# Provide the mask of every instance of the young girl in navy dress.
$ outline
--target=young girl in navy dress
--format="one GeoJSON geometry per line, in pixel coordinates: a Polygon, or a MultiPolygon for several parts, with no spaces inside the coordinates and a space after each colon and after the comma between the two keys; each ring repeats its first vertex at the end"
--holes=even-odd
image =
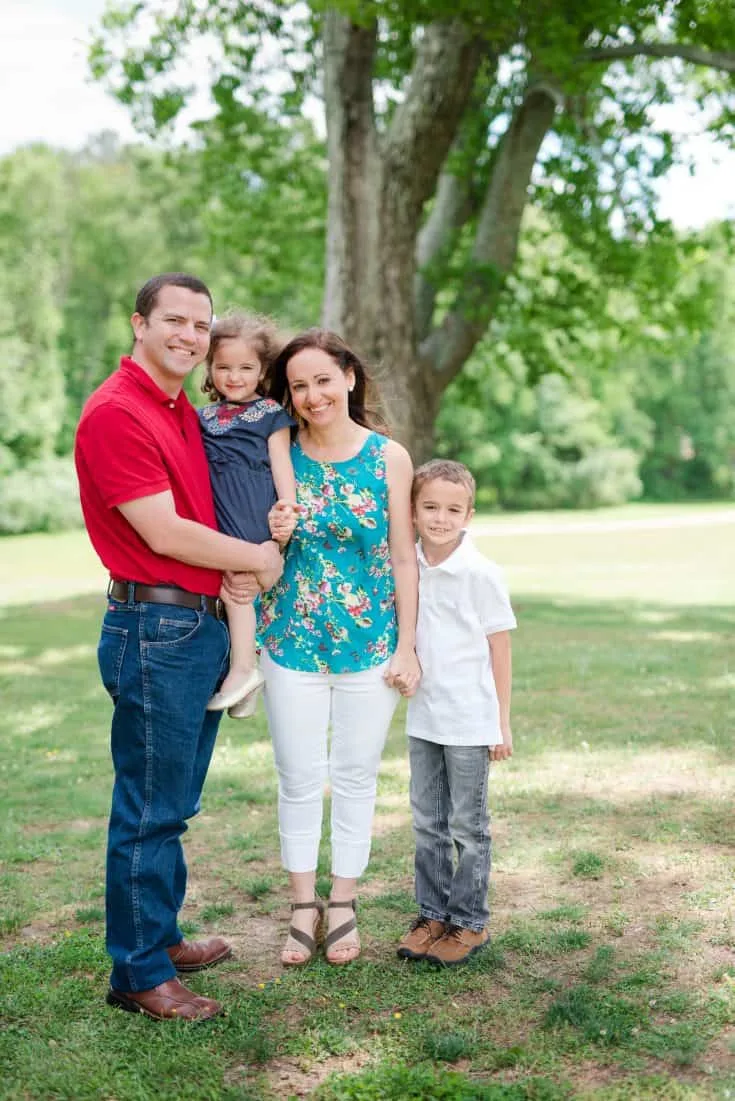
{"type": "MultiPolygon", "coordinates": [[[[208,459],[218,525],[223,532],[256,544],[272,539],[267,516],[276,501],[296,503],[296,485],[290,454],[290,428],[294,421],[277,402],[261,395],[260,386],[268,367],[281,347],[275,326],[266,318],[235,313],[214,322],[202,391],[209,394],[212,404],[198,410],[204,446],[208,459]]],[[[218,692],[210,699],[207,710],[225,710],[235,718],[253,715],[263,678],[256,662],[256,615],[253,605],[226,603],[231,640],[230,669],[218,692]]]]}

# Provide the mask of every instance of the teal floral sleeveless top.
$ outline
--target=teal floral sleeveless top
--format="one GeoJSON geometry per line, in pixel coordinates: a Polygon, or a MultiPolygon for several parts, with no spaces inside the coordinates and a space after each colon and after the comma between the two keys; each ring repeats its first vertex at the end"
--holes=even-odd
{"type": "Polygon", "coordinates": [[[259,640],[274,661],[290,669],[323,673],[349,673],[369,668],[387,661],[396,649],[397,635],[394,582],[388,545],[388,491],[385,460],[386,438],[371,432],[356,456],[343,462],[320,462],[309,458],[296,440],[291,449],[301,513],[288,547],[282,577],[275,587],[261,596],[259,610],[259,640]]]}

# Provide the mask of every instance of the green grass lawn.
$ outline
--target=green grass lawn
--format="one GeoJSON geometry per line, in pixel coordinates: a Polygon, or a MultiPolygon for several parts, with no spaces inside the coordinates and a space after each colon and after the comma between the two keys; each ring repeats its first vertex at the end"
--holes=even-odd
{"type": "MultiPolygon", "coordinates": [[[[249,723],[224,720],[200,815],[186,837],[191,883],[184,915],[187,933],[226,934],[236,948],[234,961],[190,980],[193,988],[224,1000],[228,1016],[208,1025],[157,1024],[104,1006],[108,967],[103,934],[104,842],[111,778],[108,750],[109,704],[98,682],[95,658],[103,577],[81,533],[0,540],[0,779],[0,1098],[141,1101],[149,1098],[254,1101],[308,1096],[324,1101],[550,1101],[578,1098],[678,1101],[735,1098],[735,738],[735,523],[693,524],[707,509],[635,507],[589,515],[600,530],[579,530],[580,514],[485,518],[477,542],[506,569],[520,623],[515,640],[514,758],[493,768],[492,946],[465,969],[443,972],[397,959],[394,945],[413,915],[411,835],[402,712],[396,717],[382,766],[373,852],[358,915],[364,946],[362,960],[344,970],[320,962],[302,970],[282,971],[277,959],[288,921],[286,880],[278,862],[274,770],[262,711],[249,723]],[[681,527],[645,526],[649,519],[684,517],[681,527]],[[634,518],[641,527],[614,526],[634,518]]],[[[319,883],[326,893],[329,853],[324,846],[319,883]]]]}

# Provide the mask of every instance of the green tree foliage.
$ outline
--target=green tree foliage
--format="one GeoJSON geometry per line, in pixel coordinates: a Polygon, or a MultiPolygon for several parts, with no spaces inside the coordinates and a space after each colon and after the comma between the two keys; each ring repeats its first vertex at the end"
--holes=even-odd
{"type": "Polygon", "coordinates": [[[197,150],[120,147],[113,135],[102,134],[76,154],[41,147],[19,150],[0,159],[0,238],[3,242],[0,266],[0,469],[69,449],[82,403],[131,343],[129,320],[136,290],[154,271],[194,270],[210,284],[218,311],[237,306],[274,314],[287,325],[303,326],[316,317],[322,279],[325,206],[322,149],[307,127],[297,138],[252,112],[248,119],[248,135],[233,160],[213,130],[197,150]]]}
{"type": "Polygon", "coordinates": [[[324,272],[324,243],[326,218],[325,161],[323,143],[316,139],[311,127],[299,120],[288,126],[251,108],[224,109],[225,100],[234,99],[235,89],[218,87],[220,112],[210,124],[200,128],[195,148],[173,157],[179,171],[186,171],[186,209],[202,235],[203,264],[216,291],[217,307],[252,304],[260,311],[278,317],[285,325],[302,326],[314,323],[319,314],[324,272]]]}
{"type": "MultiPolygon", "coordinates": [[[[91,56],[93,70],[129,104],[139,124],[151,132],[166,132],[194,90],[186,67],[206,48],[213,63],[213,117],[200,124],[200,136],[214,134],[225,165],[249,142],[248,112],[279,121],[295,142],[309,98],[323,95],[329,168],[324,320],[382,365],[388,411],[400,435],[419,458],[433,446],[433,424],[444,391],[463,369],[503,308],[504,290],[514,268],[527,205],[546,210],[573,249],[591,257],[610,287],[635,278],[641,294],[661,305],[660,281],[654,271],[646,288],[639,265],[642,241],[651,234],[666,236],[654,213],[654,184],[679,156],[676,136],[661,123],[661,107],[687,96],[701,105],[710,129],[724,140],[733,140],[732,92],[735,67],[735,12],[731,0],[590,0],[582,6],[562,0],[399,0],[335,0],[298,5],[272,0],[246,5],[227,0],[198,5],[182,0],[112,6],[91,56]]],[[[538,376],[552,369],[556,351],[540,345],[532,367],[538,376]]]]}
{"type": "MultiPolygon", "coordinates": [[[[219,312],[234,306],[272,313],[284,324],[301,327],[314,321],[322,282],[325,208],[323,149],[307,126],[286,130],[254,111],[247,116],[247,136],[233,159],[214,128],[195,150],[141,146],[121,148],[112,134],[102,134],[77,154],[40,147],[19,150],[0,159],[0,338],[0,532],[56,529],[80,522],[73,470],[68,455],[83,402],[131,345],[130,317],[137,288],[155,271],[192,270],[209,282],[219,312]]],[[[196,398],[199,379],[191,379],[190,390],[196,398]]]]}
{"type": "Polygon", "coordinates": [[[113,139],[104,135],[84,148],[78,156],[66,158],[65,174],[70,193],[65,224],[67,259],[64,293],[60,304],[63,320],[59,343],[65,369],[67,400],[61,450],[69,450],[81,406],[93,388],[107,376],[122,352],[129,348],[131,337],[129,322],[135,290],[154,271],[186,267],[190,254],[176,242],[170,228],[176,216],[158,201],[161,197],[151,185],[160,157],[137,150],[121,150],[113,139]]]}
{"type": "Polygon", "coordinates": [[[619,503],[643,493],[649,497],[734,495],[735,489],[735,399],[733,287],[735,268],[725,231],[649,241],[641,251],[630,281],[611,290],[599,271],[543,217],[535,217],[521,244],[519,263],[488,336],[444,396],[437,426],[439,451],[462,458],[477,473],[480,503],[508,507],[577,507],[619,503]],[[653,311],[649,289],[656,271],[661,282],[653,311]]]}
{"type": "Polygon", "coordinates": [[[16,463],[54,453],[64,410],[64,380],[58,349],[58,337],[62,322],[59,297],[61,275],[66,258],[63,227],[66,221],[67,193],[54,156],[44,148],[30,148],[0,160],[0,330],[0,472],[12,469],[16,463]]]}
{"type": "Polygon", "coordinates": [[[674,496],[735,497],[735,282],[735,266],[731,257],[729,233],[714,230],[702,235],[680,280],[682,292],[697,301],[702,318],[695,328],[680,327],[672,333],[668,348],[648,357],[642,364],[639,356],[633,356],[628,368],[639,409],[649,416],[655,427],[653,440],[643,459],[641,474],[647,496],[666,499],[674,496]]]}

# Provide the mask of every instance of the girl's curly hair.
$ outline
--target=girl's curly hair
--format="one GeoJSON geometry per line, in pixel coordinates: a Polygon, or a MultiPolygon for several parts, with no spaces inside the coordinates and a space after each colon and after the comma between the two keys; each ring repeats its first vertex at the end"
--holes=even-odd
{"type": "Polygon", "coordinates": [[[241,339],[251,346],[257,356],[262,368],[262,380],[256,391],[262,396],[265,377],[269,374],[273,363],[284,343],[284,339],[274,321],[267,316],[247,313],[242,311],[234,311],[215,320],[211,329],[209,350],[206,359],[206,371],[201,387],[202,392],[208,395],[211,402],[222,400],[222,396],[215,387],[212,375],[212,367],[217,349],[224,340],[241,339]]]}

